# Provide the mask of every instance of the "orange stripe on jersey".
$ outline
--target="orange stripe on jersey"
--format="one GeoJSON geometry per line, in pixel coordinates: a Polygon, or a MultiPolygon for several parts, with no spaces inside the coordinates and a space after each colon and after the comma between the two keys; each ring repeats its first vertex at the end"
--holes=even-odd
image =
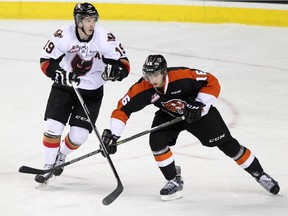
{"type": "Polygon", "coordinates": [[[212,75],[208,73],[207,79],[208,83],[206,86],[202,87],[202,89],[198,92],[201,92],[213,95],[214,96],[217,98],[219,96],[221,87],[220,86],[220,85],[217,79],[212,75]]]}
{"type": "Polygon", "coordinates": [[[127,68],[128,72],[130,72],[130,64],[128,60],[124,59],[120,59],[121,63],[127,68]]]}
{"type": "Polygon", "coordinates": [[[133,85],[129,90],[129,94],[128,92],[130,98],[134,97],[136,95],[141,92],[145,92],[143,91],[153,88],[153,86],[143,79],[142,78],[141,82],[138,82],[133,85]]]}
{"type": "Polygon", "coordinates": [[[119,109],[116,109],[112,112],[111,117],[111,118],[115,118],[121,120],[125,125],[126,123],[129,118],[124,112],[119,109]]]}
{"type": "Polygon", "coordinates": [[[202,87],[200,91],[198,92],[201,92],[209,94],[215,96],[216,98],[219,96],[220,92],[220,85],[217,79],[212,74],[203,72],[202,71],[198,71],[194,69],[184,68],[178,68],[174,70],[170,70],[169,77],[169,82],[177,81],[177,80],[190,78],[194,80],[205,80],[207,81],[207,85],[202,87]],[[181,71],[181,73],[175,73],[172,71],[181,71]]]}
{"type": "Polygon", "coordinates": [[[66,146],[71,150],[75,150],[79,148],[80,147],[75,145],[70,141],[69,136],[69,134],[67,134],[64,140],[66,146]]]}
{"type": "Polygon", "coordinates": [[[42,71],[46,76],[46,72],[49,65],[49,61],[47,60],[48,61],[41,62],[40,65],[42,71]]]}
{"type": "MultiPolygon", "coordinates": [[[[111,117],[119,120],[126,124],[126,123],[130,116],[130,113],[139,111],[139,110],[152,103],[153,99],[153,95],[150,96],[150,98],[144,97],[146,101],[142,101],[138,104],[136,103],[142,93],[144,95],[146,91],[153,89],[154,93],[157,98],[157,94],[161,94],[154,89],[153,85],[143,79],[141,79],[131,87],[125,96],[118,101],[117,109],[113,111],[111,117]],[[134,101],[130,105],[132,110],[130,111],[128,106],[124,108],[124,106],[130,101],[134,101]],[[137,99],[136,96],[140,96],[137,99]],[[131,100],[134,98],[136,100],[131,100]]],[[[210,73],[206,73],[198,70],[187,68],[168,68],[168,79],[169,83],[165,83],[166,86],[171,83],[183,80],[187,80],[191,79],[192,80],[199,81],[203,80],[208,83],[202,87],[199,91],[204,93],[209,94],[217,98],[220,92],[220,86],[217,79],[212,75],[210,73]]],[[[191,92],[192,94],[196,92],[191,92]]],[[[200,84],[199,87],[200,89],[200,84]]],[[[168,88],[169,90],[169,85],[168,88]]]]}
{"type": "Polygon", "coordinates": [[[250,156],[251,154],[250,150],[248,149],[246,149],[245,153],[235,162],[239,165],[240,165],[244,164],[250,156]]]}
{"type": "Polygon", "coordinates": [[[163,154],[159,155],[154,155],[154,157],[157,162],[161,162],[166,160],[172,156],[172,153],[169,149],[169,151],[163,154]]]}
{"type": "Polygon", "coordinates": [[[60,145],[61,138],[60,137],[58,138],[51,138],[44,135],[43,137],[43,141],[42,142],[45,147],[52,148],[58,148],[60,145]]]}
{"type": "Polygon", "coordinates": [[[114,110],[111,115],[111,118],[115,118],[120,120],[126,124],[126,123],[129,118],[121,109],[125,103],[126,102],[127,102],[136,95],[146,90],[153,88],[154,87],[143,79],[141,82],[138,82],[136,83],[131,87],[126,95],[118,101],[117,109],[114,110]]]}

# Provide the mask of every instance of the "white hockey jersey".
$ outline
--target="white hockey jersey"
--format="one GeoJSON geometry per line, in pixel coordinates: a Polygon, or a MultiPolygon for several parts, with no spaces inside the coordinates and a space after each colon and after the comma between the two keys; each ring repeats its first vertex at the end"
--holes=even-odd
{"type": "Polygon", "coordinates": [[[48,41],[42,51],[40,58],[49,59],[58,59],[64,55],[60,63],[60,67],[69,72],[73,72],[79,75],[80,80],[79,88],[91,90],[96,89],[103,85],[106,81],[103,80],[101,76],[105,64],[102,60],[103,57],[116,60],[127,57],[124,49],[121,44],[112,33],[99,26],[95,26],[93,36],[89,42],[79,41],[76,34],[76,28],[75,24],[71,24],[61,29],[57,30],[48,41]]]}

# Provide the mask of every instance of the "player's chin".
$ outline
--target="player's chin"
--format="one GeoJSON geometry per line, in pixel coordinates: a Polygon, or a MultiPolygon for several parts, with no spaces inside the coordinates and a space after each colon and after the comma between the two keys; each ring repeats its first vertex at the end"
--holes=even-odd
{"type": "Polygon", "coordinates": [[[161,86],[157,83],[153,84],[155,83],[152,83],[153,87],[158,88],[161,86]]]}
{"type": "Polygon", "coordinates": [[[88,35],[92,35],[94,31],[95,30],[88,30],[87,34],[88,32],[88,35]]]}

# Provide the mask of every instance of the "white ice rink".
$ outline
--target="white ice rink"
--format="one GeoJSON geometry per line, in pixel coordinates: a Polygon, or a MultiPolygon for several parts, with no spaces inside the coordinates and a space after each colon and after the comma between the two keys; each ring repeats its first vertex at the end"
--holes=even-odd
{"type": "MultiPolygon", "coordinates": [[[[110,30],[122,41],[131,62],[131,76],[120,83],[110,83],[105,86],[105,96],[99,118],[96,124],[100,132],[108,127],[110,114],[117,102],[134,82],[140,78],[142,65],[148,54],[162,53],[166,58],[169,66],[188,66],[201,69],[214,74],[219,79],[222,89],[217,106],[235,138],[242,144],[248,147],[260,161],[266,172],[275,178],[280,183],[281,195],[274,196],[265,191],[254,179],[216,148],[203,147],[195,138],[184,132],[180,135],[177,145],[172,149],[177,164],[181,165],[184,182],[184,199],[168,202],[160,201],[159,192],[165,182],[151,154],[147,135],[119,146],[117,154],[111,157],[124,185],[124,192],[109,206],[102,205],[102,199],[116,188],[116,180],[106,160],[99,154],[66,167],[62,176],[53,179],[44,190],[35,189],[34,175],[18,173],[19,166],[25,165],[43,168],[42,149],[43,115],[52,82],[41,73],[39,65],[39,53],[52,33],[71,21],[0,21],[0,61],[1,77],[0,92],[1,140],[0,175],[0,216],[32,216],[36,215],[49,216],[93,216],[97,215],[114,216],[232,216],[243,215],[248,216],[265,215],[288,216],[288,140],[287,136],[288,104],[288,28],[247,26],[227,24],[218,25],[182,23],[115,22],[102,21],[98,24],[110,30]]],[[[152,106],[132,115],[121,138],[125,138],[149,128],[156,109],[152,106]]],[[[77,151],[69,155],[68,161],[99,148],[95,134],[91,134],[85,144],[77,151]]]]}

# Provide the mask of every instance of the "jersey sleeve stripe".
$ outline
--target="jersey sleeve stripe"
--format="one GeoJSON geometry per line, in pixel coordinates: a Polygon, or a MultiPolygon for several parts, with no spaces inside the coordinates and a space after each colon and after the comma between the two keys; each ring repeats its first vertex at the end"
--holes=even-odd
{"type": "Polygon", "coordinates": [[[217,79],[213,75],[209,73],[197,74],[195,69],[185,68],[176,68],[175,71],[176,73],[173,72],[173,68],[171,71],[171,73],[169,73],[169,82],[173,82],[181,79],[185,79],[189,78],[194,80],[198,80],[201,82],[200,80],[205,81],[208,83],[202,87],[199,92],[201,92],[209,94],[215,96],[217,99],[220,93],[220,85],[217,79]]]}
{"type": "Polygon", "coordinates": [[[42,71],[46,76],[47,69],[49,65],[49,61],[43,61],[45,62],[41,62],[40,65],[42,71]]]}

